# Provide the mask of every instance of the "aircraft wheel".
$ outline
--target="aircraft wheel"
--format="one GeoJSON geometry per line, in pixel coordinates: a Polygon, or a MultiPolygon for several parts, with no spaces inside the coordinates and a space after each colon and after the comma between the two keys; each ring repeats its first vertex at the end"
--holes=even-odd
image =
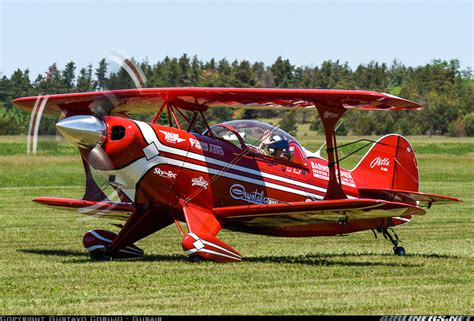
{"type": "Polygon", "coordinates": [[[190,255],[192,256],[188,256],[188,260],[193,263],[198,263],[206,261],[206,260],[198,255],[190,255]]]}
{"type": "Polygon", "coordinates": [[[398,256],[403,256],[407,253],[405,253],[405,249],[402,247],[395,247],[394,250],[394,254],[398,256]]]}
{"type": "Polygon", "coordinates": [[[96,261],[109,261],[111,260],[111,256],[107,253],[103,251],[92,251],[90,252],[89,252],[91,260],[96,261]]]}

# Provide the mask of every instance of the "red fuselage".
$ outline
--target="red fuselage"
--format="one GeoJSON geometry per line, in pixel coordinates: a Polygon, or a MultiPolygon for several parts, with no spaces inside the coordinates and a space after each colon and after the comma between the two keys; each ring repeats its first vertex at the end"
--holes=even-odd
{"type": "MultiPolygon", "coordinates": [[[[249,151],[244,144],[232,143],[223,139],[194,133],[174,128],[116,117],[104,117],[107,124],[107,138],[102,147],[110,160],[110,164],[104,165],[103,156],[92,156],[89,160],[91,166],[107,179],[111,185],[119,189],[133,202],[139,207],[150,202],[160,207],[180,209],[179,200],[184,199],[204,208],[210,209],[230,206],[323,200],[330,177],[326,159],[318,157],[308,157],[297,143],[292,147],[293,157],[291,162],[259,156],[249,151]],[[121,126],[125,128],[125,134],[114,137],[113,127],[121,126]]],[[[270,220],[263,218],[247,219],[243,213],[241,220],[232,219],[232,223],[226,224],[225,217],[219,218],[224,222],[223,227],[247,232],[283,236],[306,236],[333,235],[380,227],[386,223],[385,219],[362,220],[349,222],[345,224],[318,222],[290,222],[270,220]]],[[[356,182],[349,171],[341,168],[340,172],[343,190],[349,198],[359,198],[356,182]]],[[[393,219],[393,224],[400,224],[406,221],[393,219]]]]}

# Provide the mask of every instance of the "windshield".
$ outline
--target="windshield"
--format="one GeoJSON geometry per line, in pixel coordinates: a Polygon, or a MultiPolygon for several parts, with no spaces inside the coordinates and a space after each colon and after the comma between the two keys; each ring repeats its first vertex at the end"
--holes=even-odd
{"type": "Polygon", "coordinates": [[[293,142],[297,143],[296,139],[284,131],[272,125],[265,123],[257,121],[251,120],[235,120],[222,123],[228,126],[233,128],[242,138],[247,145],[259,145],[265,137],[264,137],[266,132],[270,133],[272,137],[280,138],[289,142],[293,142]]]}
{"type": "Polygon", "coordinates": [[[253,120],[235,120],[222,123],[211,128],[212,132],[218,137],[238,146],[241,140],[248,148],[257,153],[272,157],[294,162],[305,164],[306,158],[300,145],[294,137],[282,130],[272,125],[253,120]],[[233,132],[229,131],[229,127],[233,132]],[[237,133],[239,137],[235,134],[237,133]]]}

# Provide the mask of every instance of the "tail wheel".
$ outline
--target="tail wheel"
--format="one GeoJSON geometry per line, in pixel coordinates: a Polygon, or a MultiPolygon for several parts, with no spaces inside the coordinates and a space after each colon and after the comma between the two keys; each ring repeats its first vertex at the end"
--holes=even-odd
{"type": "Polygon", "coordinates": [[[398,236],[392,228],[390,228],[390,229],[393,234],[393,236],[392,236],[387,228],[382,228],[384,229],[378,229],[378,231],[382,233],[385,239],[389,240],[393,245],[394,254],[398,256],[404,256],[406,253],[404,248],[398,245],[400,241],[400,240],[398,236]]]}
{"type": "Polygon", "coordinates": [[[394,247],[394,254],[398,256],[404,256],[405,254],[405,249],[402,247],[394,247]]]}
{"type": "Polygon", "coordinates": [[[92,260],[102,261],[107,260],[118,258],[132,258],[143,257],[144,251],[133,244],[126,246],[122,248],[112,255],[110,254],[109,249],[112,243],[117,236],[118,235],[110,231],[102,230],[90,230],[84,235],[83,240],[83,245],[88,251],[92,260]]]}

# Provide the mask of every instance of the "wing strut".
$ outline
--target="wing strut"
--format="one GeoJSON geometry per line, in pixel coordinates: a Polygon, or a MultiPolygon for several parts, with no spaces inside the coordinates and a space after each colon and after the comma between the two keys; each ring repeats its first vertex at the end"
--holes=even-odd
{"type": "Polygon", "coordinates": [[[337,109],[318,105],[317,109],[325,131],[328,160],[329,176],[329,180],[326,194],[324,198],[325,200],[338,199],[346,199],[347,197],[342,188],[341,181],[342,183],[339,165],[339,160],[337,150],[337,145],[335,131],[335,127],[341,117],[344,113],[346,109],[337,109]]]}

